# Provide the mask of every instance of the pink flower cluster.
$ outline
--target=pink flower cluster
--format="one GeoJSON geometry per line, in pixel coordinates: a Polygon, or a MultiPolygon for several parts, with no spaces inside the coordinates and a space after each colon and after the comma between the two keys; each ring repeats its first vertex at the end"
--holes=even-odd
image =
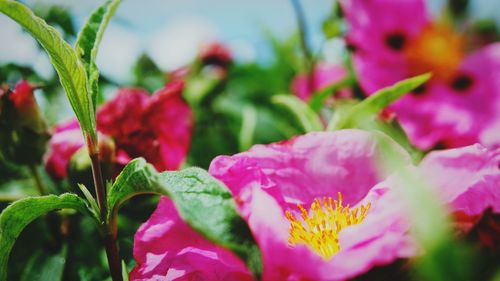
{"type": "MultiPolygon", "coordinates": [[[[116,147],[115,161],[118,168],[122,167],[135,157],[143,157],[160,171],[177,169],[185,159],[190,144],[193,122],[192,112],[187,104],[182,98],[183,82],[177,81],[169,84],[150,96],[145,90],[124,88],[119,90],[115,97],[101,106],[97,113],[97,127],[99,134],[103,137],[109,137],[114,140],[116,147]]],[[[50,175],[58,180],[67,177],[68,163],[75,152],[85,145],[77,120],[73,120],[56,126],[54,134],[49,144],[49,150],[46,156],[46,168],[50,175]]]]}
{"type": "MultiPolygon", "coordinates": [[[[412,257],[420,253],[419,246],[409,233],[411,223],[405,207],[394,190],[393,183],[380,173],[377,162],[379,158],[390,154],[411,165],[410,157],[402,148],[382,134],[356,130],[344,130],[331,133],[327,132],[312,133],[279,143],[267,145],[256,145],[248,151],[231,156],[221,156],[214,159],[210,166],[209,172],[228,186],[237,202],[240,214],[250,227],[263,255],[263,280],[343,280],[360,275],[375,267],[389,264],[398,259],[412,257]],[[334,237],[338,240],[323,240],[339,246],[331,255],[324,256],[311,241],[323,241],[313,234],[299,243],[291,243],[292,223],[288,214],[305,219],[309,217],[314,224],[313,215],[323,216],[345,226],[334,237]],[[352,206],[348,214],[357,213],[355,223],[347,223],[336,217],[327,214],[329,196],[336,200],[335,206],[352,206]],[[390,149],[382,150],[379,142],[382,138],[390,142],[390,149]],[[366,213],[361,218],[358,211],[366,213]],[[342,199],[336,196],[340,192],[342,199]]],[[[157,209],[148,221],[140,227],[135,237],[134,254],[137,264],[130,276],[130,280],[192,280],[198,278],[205,280],[252,280],[251,275],[240,260],[228,251],[209,242],[183,222],[169,199],[163,196],[157,209]]],[[[425,177],[433,180],[434,191],[451,212],[460,212],[468,216],[475,216],[490,208],[496,213],[500,213],[500,176],[498,165],[500,161],[500,150],[489,150],[479,145],[475,145],[457,149],[430,153],[417,168],[425,177]]],[[[332,246],[323,243],[318,249],[332,246]]]]}
{"type": "MultiPolygon", "coordinates": [[[[313,72],[311,77],[304,73],[297,75],[292,82],[292,92],[303,101],[308,101],[315,92],[320,91],[326,87],[339,82],[347,76],[347,72],[342,66],[328,63],[322,63],[316,66],[313,72]]],[[[349,90],[343,90],[339,95],[343,97],[347,97],[351,95],[349,90]]]]}
{"type": "Polygon", "coordinates": [[[477,142],[489,147],[500,145],[500,57],[500,43],[493,43],[466,55],[464,38],[450,26],[430,17],[426,9],[424,0],[341,0],[341,4],[349,26],[347,41],[353,51],[354,67],[361,86],[369,94],[403,79],[430,71],[434,75],[429,82],[402,98],[391,107],[414,144],[423,149],[429,149],[433,147],[456,147],[473,144],[477,142]]]}

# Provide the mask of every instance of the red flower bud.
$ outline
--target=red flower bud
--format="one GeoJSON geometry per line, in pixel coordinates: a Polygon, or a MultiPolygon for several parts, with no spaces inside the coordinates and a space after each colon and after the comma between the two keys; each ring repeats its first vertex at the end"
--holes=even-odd
{"type": "Polygon", "coordinates": [[[226,46],[221,43],[217,42],[213,42],[202,47],[199,57],[204,65],[212,65],[219,66],[225,68],[232,62],[232,55],[230,51],[226,46]]]}

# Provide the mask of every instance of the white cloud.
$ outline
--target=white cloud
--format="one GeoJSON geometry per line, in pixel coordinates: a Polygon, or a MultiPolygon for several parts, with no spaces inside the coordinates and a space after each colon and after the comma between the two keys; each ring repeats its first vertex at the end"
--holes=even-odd
{"type": "Polygon", "coordinates": [[[134,33],[129,31],[125,28],[111,23],[108,27],[103,37],[99,50],[97,58],[97,65],[102,73],[111,79],[119,83],[125,83],[131,81],[132,77],[132,67],[143,49],[139,37],[134,33]]]}
{"type": "Polygon", "coordinates": [[[202,43],[212,41],[216,39],[216,28],[210,22],[198,17],[188,17],[171,21],[156,33],[148,40],[147,49],[148,53],[162,70],[171,70],[187,64],[192,61],[198,52],[202,43]]]}
{"type": "Polygon", "coordinates": [[[256,59],[256,52],[255,48],[250,42],[243,40],[233,40],[228,43],[229,48],[231,51],[236,60],[240,62],[247,63],[254,62],[256,59]]]}
{"type": "Polygon", "coordinates": [[[2,38],[2,42],[0,45],[0,64],[14,63],[20,65],[31,67],[34,67],[36,72],[41,76],[45,78],[50,78],[54,72],[46,55],[43,50],[39,49],[35,39],[31,37],[31,35],[23,30],[19,25],[5,15],[0,15],[0,38],[2,38]]]}

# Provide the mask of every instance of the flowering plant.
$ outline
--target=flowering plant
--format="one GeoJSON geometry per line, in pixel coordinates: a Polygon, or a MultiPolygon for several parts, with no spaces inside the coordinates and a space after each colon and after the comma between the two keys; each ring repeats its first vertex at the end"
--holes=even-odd
{"type": "Polygon", "coordinates": [[[46,52],[57,77],[50,78],[42,69],[0,64],[0,280],[460,280],[496,280],[500,273],[500,209],[499,86],[495,79],[500,69],[496,31],[471,28],[464,1],[451,1],[442,16],[431,15],[423,0],[341,0],[334,5],[323,25],[324,44],[318,47],[310,34],[303,5],[299,0],[290,0],[297,22],[297,33],[289,38],[269,36],[272,59],[264,62],[250,60],[252,52],[241,42],[210,38],[195,48],[190,62],[165,68],[189,47],[172,49],[194,33],[182,31],[165,47],[157,37],[131,68],[124,66],[131,55],[128,43],[103,48],[110,58],[126,52],[119,62],[121,70],[130,70],[126,79],[115,78],[104,66],[99,74],[97,53],[107,26],[121,1],[107,0],[93,11],[78,33],[73,25],[70,13],[58,6],[34,11],[15,0],[0,0],[0,11],[26,30],[46,52]],[[75,116],[68,119],[58,94],[64,92],[75,116]]]}

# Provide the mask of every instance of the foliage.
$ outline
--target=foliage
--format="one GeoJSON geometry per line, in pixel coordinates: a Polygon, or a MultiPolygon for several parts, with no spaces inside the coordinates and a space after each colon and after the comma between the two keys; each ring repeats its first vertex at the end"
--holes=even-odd
{"type": "Polygon", "coordinates": [[[233,251],[245,260],[251,270],[259,277],[262,270],[260,252],[252,235],[249,228],[236,211],[236,206],[229,190],[220,182],[213,178],[203,169],[191,168],[179,171],[168,171],[158,174],[153,167],[142,159],[135,159],[126,166],[109,191],[108,204],[108,220],[111,225],[116,224],[116,218],[119,207],[127,200],[132,197],[141,194],[154,193],[168,196],[175,204],[181,217],[196,230],[208,239],[233,251]]]}
{"type": "Polygon", "coordinates": [[[96,140],[95,116],[91,98],[89,94],[88,82],[84,68],[77,55],[70,45],[62,39],[59,32],[54,28],[46,24],[44,20],[38,17],[27,7],[17,2],[9,0],[2,0],[0,3],[0,11],[10,17],[17,22],[33,35],[47,52],[51,61],[59,76],[60,81],[65,90],[69,100],[85,134],[92,140],[96,140]]]}
{"type": "MultiPolygon", "coordinates": [[[[69,179],[53,182],[46,173],[36,174],[42,168],[14,163],[4,154],[0,153],[0,238],[0,280],[109,280],[107,253],[98,241],[99,237],[117,239],[122,280],[128,280],[127,272],[133,267],[133,236],[140,224],[148,218],[158,202],[158,196],[134,196],[145,194],[167,196],[175,205],[182,219],[207,239],[233,252],[243,260],[257,278],[263,273],[261,252],[248,226],[240,216],[231,193],[225,185],[209,175],[206,170],[215,156],[243,152],[255,144],[266,144],[289,139],[300,134],[316,131],[357,128],[384,132],[410,153],[417,164],[425,153],[414,147],[396,118],[382,118],[380,114],[399,98],[428,81],[432,75],[426,74],[404,80],[365,97],[349,59],[343,62],[349,73],[345,78],[316,91],[306,103],[293,94],[291,85],[295,75],[310,72],[309,59],[321,61],[321,54],[306,60],[300,51],[301,32],[280,40],[269,33],[265,34],[272,59],[265,63],[232,61],[222,66],[207,65],[198,57],[182,69],[188,74],[165,73],[147,53],[140,56],[132,70],[134,77],[131,86],[145,88],[152,93],[174,79],[184,80],[183,97],[193,111],[195,122],[190,151],[182,170],[158,172],[141,157],[116,170],[113,182],[107,182],[105,208],[101,207],[92,185],[97,186],[95,166],[88,158],[87,169],[77,175],[70,173],[69,179]],[[354,95],[346,100],[335,95],[336,91],[350,89],[354,95]],[[35,183],[45,186],[51,195],[38,196],[35,183]]],[[[80,31],[76,32],[71,12],[62,7],[36,4],[33,12],[21,3],[11,0],[0,0],[0,11],[14,20],[33,36],[47,53],[59,79],[37,73],[33,68],[11,63],[0,65],[0,98],[6,83],[13,84],[24,78],[42,87],[43,105],[42,110],[51,125],[60,122],[58,99],[64,90],[90,147],[97,152],[96,110],[99,103],[104,100],[103,88],[116,82],[101,76],[96,63],[98,48],[107,27],[121,0],[106,0],[91,14],[80,31]],[[66,42],[76,42],[73,48],[66,42]]],[[[495,273],[498,254],[484,253],[457,239],[450,226],[451,219],[427,190],[428,184],[397,160],[387,157],[379,163],[385,167],[395,167],[402,187],[399,191],[411,211],[414,236],[424,248],[425,254],[410,263],[418,278],[425,280],[486,280],[495,273]]],[[[339,5],[336,1],[322,26],[325,41],[344,35],[346,24],[339,5]]],[[[482,19],[472,23],[472,35],[487,41],[498,41],[498,32],[493,22],[482,19]]],[[[469,1],[448,1],[448,19],[458,25],[466,23],[469,1]]],[[[7,149],[11,147],[8,142],[1,143],[7,149]]],[[[397,262],[397,269],[406,267],[397,262]]],[[[27,146],[20,142],[26,153],[27,146]]],[[[4,110],[0,101],[0,113],[4,110]]]]}
{"type": "Polygon", "coordinates": [[[85,201],[73,194],[64,194],[60,196],[51,195],[42,197],[31,197],[17,201],[5,209],[0,216],[0,280],[6,280],[8,260],[12,248],[17,238],[26,226],[38,217],[50,211],[66,208],[73,208],[83,213],[88,212],[85,201]]]}

